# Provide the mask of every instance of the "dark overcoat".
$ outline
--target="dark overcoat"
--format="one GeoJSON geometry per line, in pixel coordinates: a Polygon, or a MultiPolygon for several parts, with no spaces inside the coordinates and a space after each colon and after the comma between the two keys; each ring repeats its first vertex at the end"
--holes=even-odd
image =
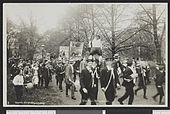
{"type": "Polygon", "coordinates": [[[134,85],[133,78],[130,76],[134,73],[133,72],[129,67],[126,67],[126,68],[123,75],[123,78],[124,82],[123,80],[122,86],[126,87],[127,88],[133,88],[135,84],[134,85]],[[131,81],[129,82],[124,79],[131,79],[131,81]]]}
{"type": "Polygon", "coordinates": [[[80,87],[81,85],[80,89],[80,93],[83,94],[84,94],[82,90],[84,88],[86,88],[88,92],[88,97],[92,99],[95,99],[96,97],[96,93],[98,89],[97,90],[98,86],[98,81],[94,75],[94,83],[92,86],[92,80],[93,80],[91,72],[89,70],[88,71],[86,67],[85,69],[83,69],[80,75],[80,87]]]}
{"type": "MultiPolygon", "coordinates": [[[[106,91],[105,92],[105,96],[107,101],[113,102],[113,101],[115,97],[116,91],[115,86],[116,84],[114,83],[117,83],[114,77],[114,79],[113,79],[112,77],[109,85],[106,91]]],[[[101,70],[100,76],[101,88],[106,88],[107,84],[108,85],[111,74],[111,70],[109,70],[106,68],[105,68],[101,70]]],[[[115,71],[114,74],[115,76],[115,71]]]]}

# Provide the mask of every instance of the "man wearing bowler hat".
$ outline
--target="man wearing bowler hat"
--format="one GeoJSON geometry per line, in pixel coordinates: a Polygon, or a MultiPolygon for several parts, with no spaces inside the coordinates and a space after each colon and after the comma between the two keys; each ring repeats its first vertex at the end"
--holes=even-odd
{"type": "Polygon", "coordinates": [[[103,92],[104,92],[106,99],[106,105],[112,105],[112,101],[113,102],[115,98],[116,90],[115,86],[117,82],[115,75],[115,72],[112,66],[113,62],[113,59],[108,57],[108,58],[105,59],[106,63],[106,68],[102,69],[100,75],[101,87],[103,92]]]}
{"type": "Polygon", "coordinates": [[[92,69],[92,62],[93,60],[91,59],[87,59],[87,65],[85,69],[83,69],[80,75],[80,87],[81,85],[80,89],[81,97],[81,101],[80,105],[84,105],[86,104],[88,99],[92,100],[91,101],[91,105],[96,105],[95,99],[96,97],[93,91],[95,90],[93,88],[94,84],[93,86],[93,81],[94,75],[92,69]]]}

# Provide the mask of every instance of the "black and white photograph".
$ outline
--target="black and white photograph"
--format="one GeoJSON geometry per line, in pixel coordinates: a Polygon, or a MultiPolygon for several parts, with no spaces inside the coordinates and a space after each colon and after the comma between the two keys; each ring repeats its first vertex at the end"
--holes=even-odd
{"type": "Polygon", "coordinates": [[[168,58],[168,3],[144,3],[139,3],[4,3],[3,6],[3,106],[6,107],[93,107],[168,107],[168,58]]]}

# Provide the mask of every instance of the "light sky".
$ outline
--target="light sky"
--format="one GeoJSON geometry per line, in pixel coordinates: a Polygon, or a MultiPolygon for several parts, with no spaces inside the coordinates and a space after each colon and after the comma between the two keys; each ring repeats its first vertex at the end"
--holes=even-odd
{"type": "MultiPolygon", "coordinates": [[[[11,20],[15,22],[13,23],[19,24],[21,19],[25,21],[25,22],[29,22],[29,17],[31,17],[32,16],[36,22],[38,28],[38,32],[41,33],[45,32],[45,31],[53,28],[57,28],[58,26],[67,15],[69,15],[70,9],[73,5],[77,5],[79,4],[67,3],[8,3],[4,4],[4,12],[5,16],[9,18],[11,20]]],[[[131,7],[132,5],[125,11],[127,12],[126,14],[133,16],[133,13],[137,10],[138,6],[139,5],[133,5],[133,7],[131,7]]]]}
{"type": "Polygon", "coordinates": [[[28,4],[23,4],[19,3],[21,4],[5,4],[5,13],[7,17],[16,23],[19,24],[19,23],[21,19],[27,22],[29,22],[29,17],[32,16],[34,20],[35,20],[38,27],[40,33],[42,33],[49,29],[51,29],[57,27],[58,23],[64,18],[67,13],[70,6],[69,4],[35,4],[32,3],[28,4]]]}

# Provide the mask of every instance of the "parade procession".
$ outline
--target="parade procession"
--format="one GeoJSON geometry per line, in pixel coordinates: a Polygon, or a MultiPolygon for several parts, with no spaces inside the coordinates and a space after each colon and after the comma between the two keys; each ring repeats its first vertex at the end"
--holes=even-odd
{"type": "MultiPolygon", "coordinates": [[[[129,7],[125,4],[78,4],[80,5],[69,7],[73,9],[70,12],[71,17],[64,17],[62,24],[59,24],[57,28],[50,29],[40,34],[35,31],[40,27],[33,22],[35,22],[33,17],[29,17],[30,25],[21,20],[21,25],[17,25],[10,17],[7,17],[7,58],[6,65],[7,75],[2,77],[6,80],[5,86],[7,90],[6,99],[7,105],[18,106],[37,105],[41,106],[45,105],[60,106],[88,105],[89,106],[120,106],[159,106],[167,104],[167,82],[168,84],[167,76],[166,35],[165,20],[164,24],[160,24],[158,29],[158,22],[157,25],[157,33],[155,33],[154,19],[163,21],[164,17],[166,17],[166,13],[162,12],[162,8],[165,4],[160,5],[130,4],[132,8],[125,11],[128,16],[123,17],[122,9],[129,7]],[[122,17],[125,21],[127,17],[135,20],[127,22],[121,21],[122,17]],[[152,29],[152,25],[148,25],[148,21],[154,25],[152,29]],[[131,10],[135,8],[141,11],[131,10]],[[157,47],[157,41],[161,45],[157,47]],[[154,15],[154,11],[156,12],[157,9],[156,17],[154,15]],[[147,14],[150,10],[152,14],[147,14]],[[156,36],[152,34],[158,34],[156,36]]],[[[7,11],[12,12],[12,6],[7,7],[7,11]]],[[[25,6],[31,9],[37,6],[25,6]]],[[[51,23],[49,20],[48,22],[43,24],[45,26],[51,23]]],[[[69,8],[64,12],[68,12],[65,15],[69,13],[69,8]]],[[[31,15],[36,17],[36,12],[31,15]]]]}

